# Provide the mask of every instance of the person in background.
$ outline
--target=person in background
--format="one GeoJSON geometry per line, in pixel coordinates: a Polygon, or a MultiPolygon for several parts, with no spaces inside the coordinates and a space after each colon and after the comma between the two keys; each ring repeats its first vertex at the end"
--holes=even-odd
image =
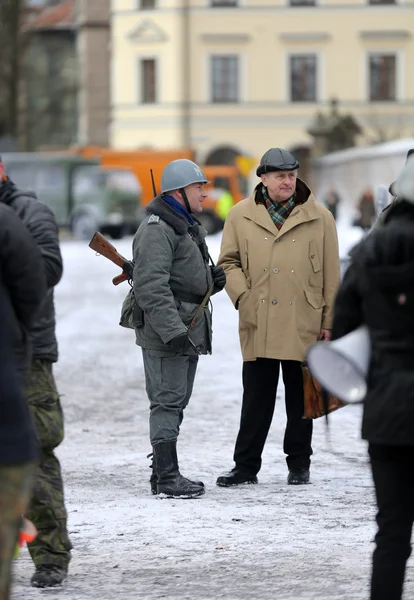
{"type": "Polygon", "coordinates": [[[338,206],[340,202],[340,198],[334,186],[331,185],[325,198],[324,203],[326,207],[331,213],[334,219],[337,220],[337,214],[338,206]]]}
{"type": "Polygon", "coordinates": [[[25,394],[34,422],[39,445],[39,457],[36,480],[31,502],[26,516],[33,522],[39,532],[36,539],[27,545],[36,569],[30,583],[35,587],[52,587],[61,584],[67,576],[72,547],[67,530],[67,513],[64,501],[63,483],[60,464],[54,450],[62,441],[64,436],[64,425],[62,407],[53,374],[53,364],[58,360],[58,352],[55,328],[54,288],[60,280],[63,272],[63,267],[59,241],[59,232],[53,212],[48,206],[38,200],[33,192],[20,190],[7,176],[7,172],[0,168],[0,204],[6,205],[12,208],[31,234],[41,253],[46,280],[47,290],[37,316],[30,329],[30,340],[32,348],[32,360],[25,381],[25,394]]]}
{"type": "Polygon", "coordinates": [[[243,362],[243,395],[240,426],[234,450],[235,468],[217,479],[217,485],[225,487],[257,482],[257,474],[261,467],[263,450],[273,417],[280,367],[283,375],[287,421],[284,439],[289,485],[307,484],[310,480],[312,421],[304,419],[304,394],[301,364],[310,345],[319,339],[330,340],[331,311],[340,278],[339,253],[335,222],[331,214],[322,204],[317,202],[309,188],[298,176],[299,163],[289,151],[273,147],[263,155],[256,173],[261,180],[251,196],[236,204],[228,214],[224,227],[218,264],[223,267],[227,278],[226,291],[239,314],[239,331],[243,362]]]}
{"type": "Polygon", "coordinates": [[[221,188],[223,189],[219,189],[219,194],[216,206],[216,211],[218,215],[223,222],[225,221],[229,212],[234,204],[234,200],[230,190],[226,188],[221,188]]]}
{"type": "Polygon", "coordinates": [[[359,218],[356,223],[362,228],[364,232],[368,232],[371,228],[375,220],[376,216],[376,212],[373,192],[371,188],[367,188],[364,192],[360,201],[358,205],[359,214],[359,218]]]}
{"type": "Polygon", "coordinates": [[[371,356],[367,382],[368,388],[363,407],[362,436],[367,441],[372,473],[375,487],[378,511],[376,517],[378,528],[375,538],[376,546],[373,555],[370,600],[401,600],[407,561],[411,553],[411,541],[414,518],[414,313],[414,156],[409,158],[392,189],[398,199],[398,210],[389,211],[386,224],[374,230],[351,252],[352,262],[345,275],[335,302],[332,340],[338,339],[362,325],[368,326],[371,344],[371,356]]]}
{"type": "Polygon", "coordinates": [[[27,332],[30,328],[46,293],[46,284],[40,252],[30,234],[12,209],[0,204],[0,600],[8,600],[11,586],[11,570],[13,557],[18,539],[22,516],[28,506],[36,470],[35,461],[37,456],[36,435],[24,395],[23,384],[24,373],[30,366],[30,346],[27,332]]]}

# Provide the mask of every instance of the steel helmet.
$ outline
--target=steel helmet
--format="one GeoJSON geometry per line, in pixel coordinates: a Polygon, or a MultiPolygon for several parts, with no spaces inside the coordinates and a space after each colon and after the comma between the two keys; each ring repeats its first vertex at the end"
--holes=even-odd
{"type": "Polygon", "coordinates": [[[257,176],[273,171],[284,171],[295,170],[299,168],[299,163],[291,153],[281,148],[271,148],[263,155],[260,161],[260,164],[256,171],[257,176]]]}
{"type": "Polygon", "coordinates": [[[184,188],[189,185],[195,183],[209,183],[203,172],[197,164],[190,160],[186,159],[179,159],[169,163],[163,170],[161,178],[161,193],[184,188]]]}

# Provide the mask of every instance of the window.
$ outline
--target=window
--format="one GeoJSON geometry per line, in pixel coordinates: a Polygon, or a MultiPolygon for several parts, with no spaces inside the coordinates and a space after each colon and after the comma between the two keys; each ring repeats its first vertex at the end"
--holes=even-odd
{"type": "Polygon", "coordinates": [[[371,101],[396,101],[396,55],[371,55],[369,58],[369,97],[371,101]]]}
{"type": "Polygon", "coordinates": [[[370,5],[392,5],[396,4],[396,1],[394,0],[368,0],[370,5]]]}
{"type": "Polygon", "coordinates": [[[139,0],[138,3],[139,6],[137,7],[141,10],[150,9],[155,9],[155,0],[139,0]]]}
{"type": "Polygon", "coordinates": [[[214,7],[237,7],[238,5],[238,0],[211,0],[211,6],[214,7]]]}
{"type": "Polygon", "coordinates": [[[236,55],[224,55],[220,56],[213,56],[211,64],[212,74],[212,102],[219,103],[235,103],[239,101],[239,57],[236,55]]]}
{"type": "Polygon", "coordinates": [[[291,97],[291,102],[315,102],[317,98],[317,83],[316,79],[317,75],[317,59],[316,55],[311,54],[309,55],[298,55],[290,56],[290,75],[291,97]]]}
{"type": "Polygon", "coordinates": [[[290,0],[290,5],[293,6],[315,6],[315,0],[290,0]]]}
{"type": "Polygon", "coordinates": [[[156,85],[156,59],[142,59],[141,62],[141,103],[146,104],[153,104],[157,102],[156,85]]]}

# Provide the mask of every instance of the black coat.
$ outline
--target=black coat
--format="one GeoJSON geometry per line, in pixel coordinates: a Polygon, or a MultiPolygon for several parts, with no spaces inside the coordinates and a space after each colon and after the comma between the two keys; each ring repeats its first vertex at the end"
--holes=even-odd
{"type": "Polygon", "coordinates": [[[30,346],[27,331],[31,326],[46,293],[46,285],[41,256],[36,244],[27,229],[12,209],[0,204],[0,464],[5,465],[21,464],[35,459],[35,435],[28,408],[23,392],[23,381],[24,369],[30,365],[30,346]]]}
{"type": "Polygon", "coordinates": [[[43,265],[48,291],[39,310],[37,318],[33,324],[30,331],[33,351],[33,359],[41,359],[56,362],[58,358],[58,350],[55,329],[54,287],[60,281],[63,271],[63,266],[59,242],[59,232],[53,212],[48,206],[38,200],[33,192],[23,192],[17,189],[15,185],[8,180],[0,185],[0,202],[8,205],[15,210],[32,235],[40,250],[43,260],[43,265]]]}
{"type": "Polygon", "coordinates": [[[364,324],[368,326],[371,342],[372,352],[367,381],[368,392],[364,402],[364,411],[362,427],[362,437],[373,443],[389,445],[414,445],[414,222],[408,222],[401,218],[397,218],[385,226],[373,232],[358,245],[351,254],[352,263],[345,275],[335,303],[332,339],[336,339],[364,324]]]}

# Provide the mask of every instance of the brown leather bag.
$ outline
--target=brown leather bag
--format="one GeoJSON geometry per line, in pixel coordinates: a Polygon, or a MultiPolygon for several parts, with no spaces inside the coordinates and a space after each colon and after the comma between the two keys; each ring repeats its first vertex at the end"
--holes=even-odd
{"type": "MultiPolygon", "coordinates": [[[[302,370],[304,391],[304,413],[303,418],[308,419],[316,419],[326,414],[324,400],[321,386],[313,377],[305,361],[301,366],[302,370]]],[[[332,395],[328,395],[328,403],[327,412],[328,414],[340,408],[344,405],[339,399],[332,395]]]]}

